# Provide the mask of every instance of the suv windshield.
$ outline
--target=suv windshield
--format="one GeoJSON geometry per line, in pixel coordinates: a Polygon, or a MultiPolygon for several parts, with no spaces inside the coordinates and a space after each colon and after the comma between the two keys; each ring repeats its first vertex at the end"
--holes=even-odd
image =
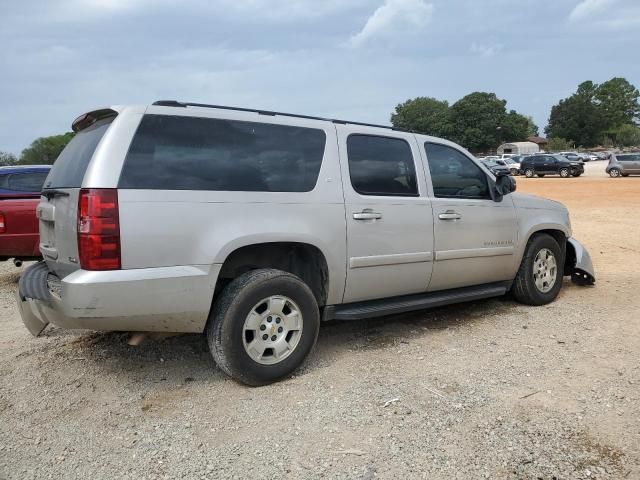
{"type": "Polygon", "coordinates": [[[52,189],[67,188],[80,188],[88,165],[99,142],[115,117],[110,117],[99,121],[79,132],[74,137],[57,158],[44,184],[44,188],[52,189]]]}

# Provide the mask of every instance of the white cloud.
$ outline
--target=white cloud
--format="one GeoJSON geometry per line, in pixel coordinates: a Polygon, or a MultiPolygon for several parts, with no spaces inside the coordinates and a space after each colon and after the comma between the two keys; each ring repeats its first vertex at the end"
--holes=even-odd
{"type": "Polygon", "coordinates": [[[470,48],[470,52],[478,55],[484,57],[492,57],[502,49],[502,44],[480,44],[473,42],[470,48]]]}
{"type": "Polygon", "coordinates": [[[429,23],[432,17],[434,8],[432,4],[427,3],[423,0],[385,0],[384,4],[377,9],[369,18],[361,31],[351,37],[350,42],[351,46],[358,47],[366,44],[376,37],[388,37],[392,35],[397,35],[409,33],[417,33],[423,30],[425,26],[429,23]]]}
{"type": "Polygon", "coordinates": [[[591,18],[600,13],[606,12],[608,8],[615,4],[617,0],[583,0],[576,5],[569,15],[569,21],[576,22],[591,18]]]}

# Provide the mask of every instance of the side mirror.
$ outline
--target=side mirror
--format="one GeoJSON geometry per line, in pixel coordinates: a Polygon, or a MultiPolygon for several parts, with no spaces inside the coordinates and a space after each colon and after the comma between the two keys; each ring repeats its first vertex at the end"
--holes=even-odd
{"type": "Polygon", "coordinates": [[[507,174],[498,174],[495,183],[496,201],[501,201],[502,197],[510,193],[515,192],[517,187],[515,178],[507,174]]]}

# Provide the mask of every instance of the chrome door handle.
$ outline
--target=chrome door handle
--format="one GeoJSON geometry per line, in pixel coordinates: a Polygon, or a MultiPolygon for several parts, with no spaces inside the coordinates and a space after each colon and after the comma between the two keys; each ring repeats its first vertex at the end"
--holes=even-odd
{"type": "Polygon", "coordinates": [[[458,220],[462,218],[462,216],[458,213],[454,211],[450,210],[447,211],[439,214],[438,217],[439,219],[444,220],[450,221],[451,220],[458,220]]]}
{"type": "Polygon", "coordinates": [[[379,213],[370,211],[362,211],[364,212],[357,213],[353,213],[353,218],[356,220],[374,220],[381,219],[383,214],[379,213]]]}

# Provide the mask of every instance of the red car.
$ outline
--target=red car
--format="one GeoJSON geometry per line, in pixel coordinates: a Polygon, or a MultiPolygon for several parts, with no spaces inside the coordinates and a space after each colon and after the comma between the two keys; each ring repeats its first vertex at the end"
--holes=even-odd
{"type": "Polygon", "coordinates": [[[13,257],[16,266],[20,266],[24,260],[34,260],[40,258],[39,243],[39,227],[36,215],[36,208],[40,200],[40,192],[51,166],[12,166],[10,167],[0,167],[0,261],[5,261],[13,257]]]}

